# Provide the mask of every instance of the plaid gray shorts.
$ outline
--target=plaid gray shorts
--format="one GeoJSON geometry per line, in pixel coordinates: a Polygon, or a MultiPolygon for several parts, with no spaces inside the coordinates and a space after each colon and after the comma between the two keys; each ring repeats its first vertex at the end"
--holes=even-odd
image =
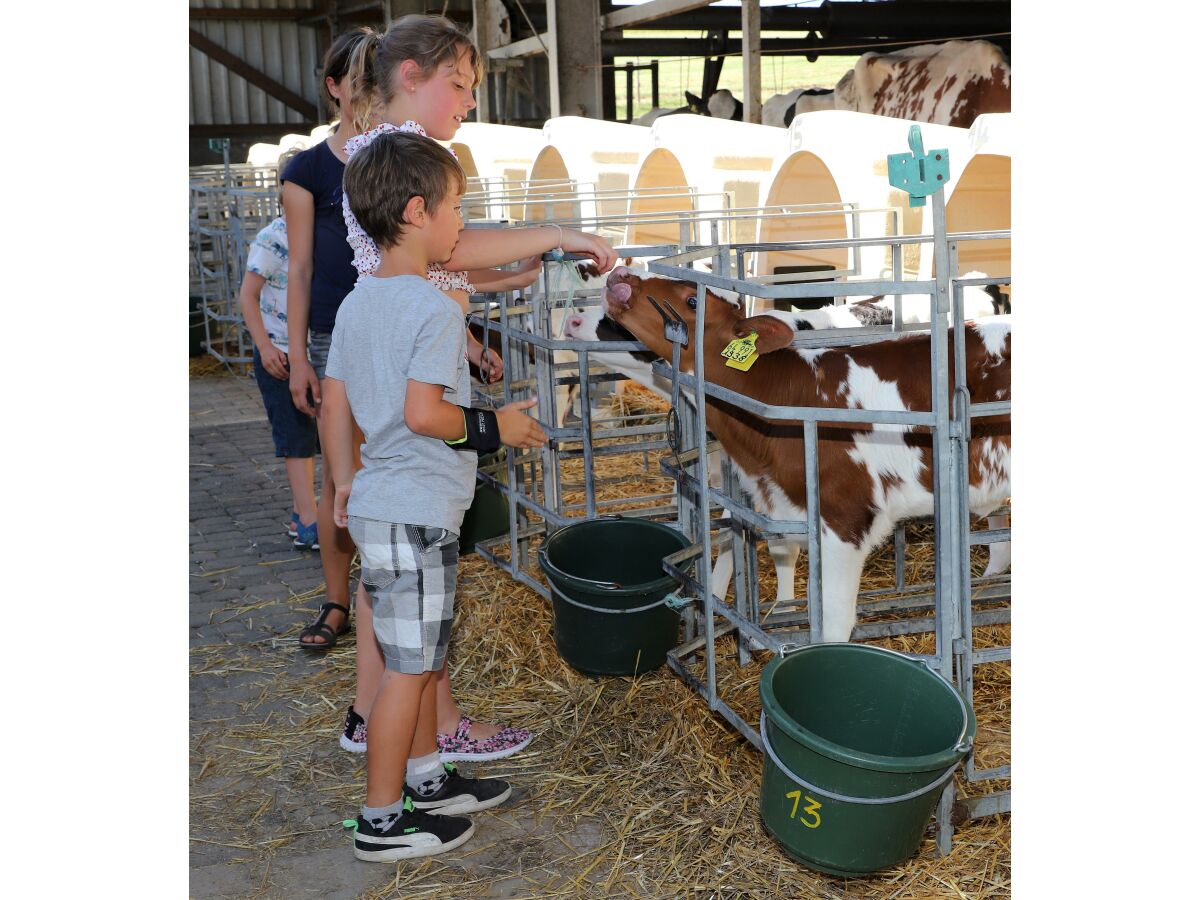
{"type": "Polygon", "coordinates": [[[388,669],[406,674],[438,671],[444,663],[450,637],[459,546],[457,534],[441,528],[391,523],[351,516],[348,523],[349,532],[359,550],[363,583],[372,599],[373,626],[388,669]]]}

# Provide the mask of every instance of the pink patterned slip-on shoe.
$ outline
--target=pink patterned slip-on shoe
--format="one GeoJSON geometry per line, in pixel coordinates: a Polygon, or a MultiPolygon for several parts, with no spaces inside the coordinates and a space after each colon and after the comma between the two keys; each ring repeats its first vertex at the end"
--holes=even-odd
{"type": "Polygon", "coordinates": [[[342,734],[339,739],[340,746],[345,750],[356,753],[365,753],[367,748],[366,740],[367,726],[362,717],[356,712],[352,704],[348,708],[342,734]]]}
{"type": "Polygon", "coordinates": [[[454,735],[450,735],[438,733],[437,738],[438,749],[443,762],[464,761],[471,762],[495,760],[507,757],[516,753],[523,749],[531,742],[533,735],[529,730],[511,727],[506,727],[491,738],[481,740],[471,739],[468,735],[473,719],[463,714],[454,735]]]}

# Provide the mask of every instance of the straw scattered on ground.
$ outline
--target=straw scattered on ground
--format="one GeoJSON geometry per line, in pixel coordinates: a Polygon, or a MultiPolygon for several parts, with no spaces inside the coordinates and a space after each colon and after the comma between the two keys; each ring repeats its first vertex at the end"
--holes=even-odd
{"type": "MultiPolygon", "coordinates": [[[[1010,896],[1010,828],[1007,814],[960,824],[950,856],[937,857],[931,827],[916,858],[872,878],[849,880],[812,873],[787,857],[761,827],[757,806],[762,757],[667,668],[635,678],[591,679],[565,666],[553,645],[551,609],[546,601],[475,555],[462,559],[451,662],[456,698],[475,717],[533,728],[538,737],[527,751],[479,770],[514,781],[519,793],[514,802],[540,825],[538,836],[504,840],[504,862],[484,877],[444,858],[400,865],[388,887],[362,896],[421,898],[485,896],[501,881],[511,897],[762,898],[997,898],[1010,896]],[[592,835],[597,846],[580,845],[579,834],[592,835]]],[[[296,612],[294,630],[257,645],[196,647],[191,653],[191,675],[247,685],[242,702],[193,722],[191,746],[191,840],[234,849],[235,858],[266,866],[258,894],[271,894],[270,862],[275,856],[328,846],[342,819],[353,815],[363,797],[366,760],[331,748],[354,689],[353,639],[349,636],[316,668],[297,658],[295,637],[323,599],[321,587],[287,600],[296,612]]],[[[983,665],[977,670],[975,703],[979,724],[979,766],[1001,765],[1009,760],[1009,663],[983,665]]],[[[715,646],[722,696],[749,721],[758,720],[757,681],[768,654],[759,651],[747,667],[737,667],[734,638],[724,637],[715,646]]],[[[629,476],[602,496],[633,496],[670,485],[658,476],[658,453],[597,460],[597,476],[629,476]]],[[[931,526],[919,523],[909,528],[909,579],[932,579],[931,526]]],[[[890,546],[871,556],[862,589],[890,586],[894,562],[890,546]]],[[[933,652],[932,634],[871,641],[901,651],[933,652]]],[[[213,615],[247,617],[275,602],[247,596],[213,615]]],[[[1008,625],[976,629],[979,646],[1008,644],[1008,625]]],[[[764,549],[759,552],[762,598],[774,597],[774,569],[764,549]]],[[[796,588],[802,594],[806,572],[801,555],[796,588]]],[[[968,786],[971,794],[1008,785],[968,786]]],[[[467,846],[467,857],[493,848],[467,846]]],[[[640,403],[636,390],[621,403],[640,403]]],[[[702,650],[694,671],[703,672],[702,650]]]]}

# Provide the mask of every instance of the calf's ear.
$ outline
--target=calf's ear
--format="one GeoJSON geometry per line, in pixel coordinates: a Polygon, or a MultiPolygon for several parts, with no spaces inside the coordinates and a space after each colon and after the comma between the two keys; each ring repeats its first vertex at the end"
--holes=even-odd
{"type": "Polygon", "coordinates": [[[775,351],[790,345],[795,336],[794,330],[778,318],[767,315],[759,315],[740,320],[734,325],[733,333],[736,338],[747,337],[752,331],[759,334],[754,348],[762,355],[775,351]]]}

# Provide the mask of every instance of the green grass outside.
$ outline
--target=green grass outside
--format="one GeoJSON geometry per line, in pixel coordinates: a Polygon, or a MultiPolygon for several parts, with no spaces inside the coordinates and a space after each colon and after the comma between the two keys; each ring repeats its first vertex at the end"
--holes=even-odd
{"type": "MultiPolygon", "coordinates": [[[[761,62],[761,99],[765,101],[776,94],[788,92],[798,87],[833,87],[842,76],[857,60],[857,56],[822,56],[813,64],[802,56],[772,55],[763,55],[761,62]]],[[[676,108],[685,105],[684,90],[699,95],[703,76],[703,58],[659,57],[659,106],[666,108],[676,108]]],[[[651,110],[651,73],[647,70],[634,73],[633,114],[634,119],[651,110]]],[[[726,57],[718,87],[729,90],[742,100],[742,56],[726,57]]],[[[623,118],[625,111],[625,77],[620,68],[628,61],[635,64],[648,63],[653,57],[617,57],[616,96],[617,119],[623,118]]],[[[630,36],[648,37],[701,38],[703,33],[647,31],[630,32],[630,36]]],[[[790,37],[790,33],[763,32],[762,37],[790,37]]],[[[730,37],[741,36],[735,31],[730,37]]]]}

